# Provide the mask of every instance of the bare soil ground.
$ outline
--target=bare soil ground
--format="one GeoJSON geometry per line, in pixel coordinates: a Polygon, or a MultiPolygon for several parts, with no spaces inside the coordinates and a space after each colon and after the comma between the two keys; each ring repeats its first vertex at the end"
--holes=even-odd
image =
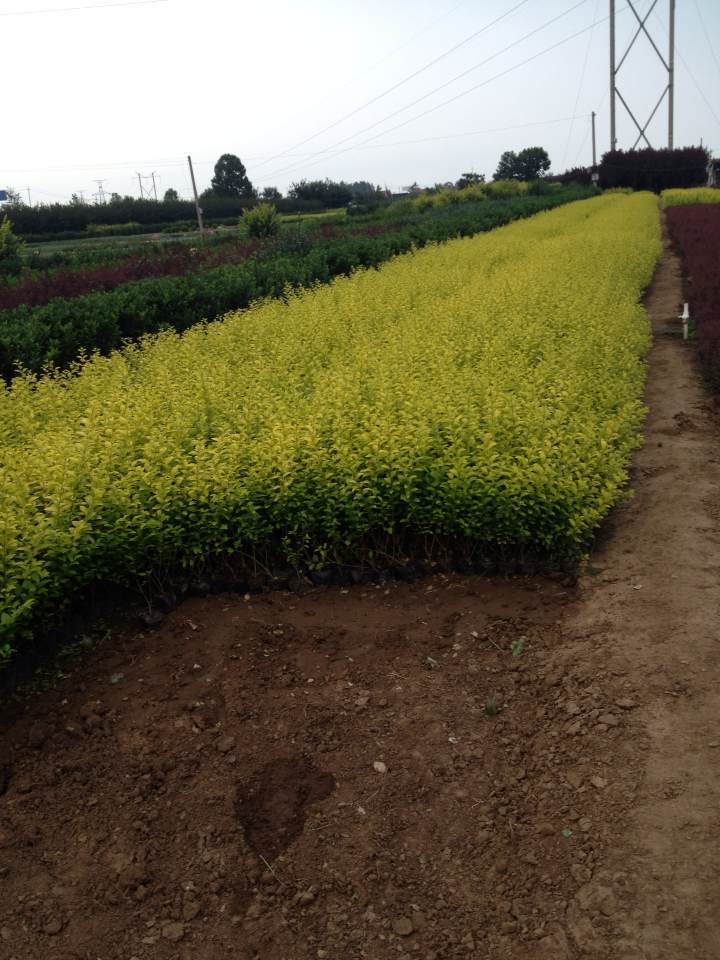
{"type": "Polygon", "coordinates": [[[655,326],[648,390],[647,443],[635,459],[633,500],[616,512],[578,586],[546,578],[489,579],[437,576],[412,583],[189,599],[156,630],[121,632],[94,651],[51,690],[10,711],[0,732],[0,957],[17,960],[357,960],[452,960],[575,960],[584,956],[622,960],[716,960],[720,955],[720,854],[717,843],[720,785],[718,570],[720,566],[717,428],[689,350],[666,332],[681,297],[677,260],[667,250],[647,300],[655,326]]]}

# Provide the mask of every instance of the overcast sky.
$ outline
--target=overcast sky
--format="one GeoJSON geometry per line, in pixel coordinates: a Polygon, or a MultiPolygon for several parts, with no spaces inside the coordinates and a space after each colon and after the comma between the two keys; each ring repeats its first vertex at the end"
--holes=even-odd
{"type": "MultiPolygon", "coordinates": [[[[0,185],[31,192],[32,202],[53,202],[82,190],[89,199],[103,178],[105,191],[139,194],[137,174],[156,172],[160,192],[171,186],[190,197],[185,155],[193,154],[199,190],[208,185],[215,159],[224,151],[240,155],[255,186],[277,185],[283,191],[298,178],[365,179],[397,189],[414,181],[424,184],[457,179],[467,169],[491,175],[503,150],[539,144],[548,149],[554,171],[591,162],[590,111],[598,111],[598,154],[609,148],[608,0],[189,0],[170,0],[109,6],[110,0],[0,0],[4,89],[0,125],[0,185]]],[[[720,0],[677,0],[675,145],[705,143],[720,153],[720,0]]],[[[643,123],[664,87],[666,73],[643,34],[618,75],[618,87],[643,123]]],[[[668,0],[659,0],[647,24],[663,55],[667,50],[668,0]]],[[[618,59],[638,25],[624,0],[617,0],[618,59]]],[[[664,102],[648,132],[653,147],[666,145],[668,108],[664,102]]],[[[630,148],[635,140],[632,123],[618,103],[619,147],[630,148]]],[[[635,0],[642,16],[652,0],[635,0]]]]}

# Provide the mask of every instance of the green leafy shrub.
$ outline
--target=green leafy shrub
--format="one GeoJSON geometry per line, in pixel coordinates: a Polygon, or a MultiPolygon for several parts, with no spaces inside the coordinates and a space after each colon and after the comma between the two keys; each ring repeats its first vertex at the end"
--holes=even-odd
{"type": "Polygon", "coordinates": [[[23,263],[22,253],[23,241],[13,233],[11,221],[4,215],[0,221],[0,277],[6,277],[18,275],[22,271],[23,263]]]}
{"type": "Polygon", "coordinates": [[[279,232],[280,219],[274,204],[262,202],[255,206],[246,209],[241,218],[241,222],[250,237],[263,238],[274,236],[279,232]]]}

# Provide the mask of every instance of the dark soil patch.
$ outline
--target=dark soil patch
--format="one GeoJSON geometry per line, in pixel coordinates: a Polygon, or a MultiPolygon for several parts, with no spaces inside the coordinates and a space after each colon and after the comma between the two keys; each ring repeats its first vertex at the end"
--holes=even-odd
{"type": "MultiPolygon", "coordinates": [[[[155,630],[116,635],[89,654],[57,687],[14,709],[0,737],[0,765],[8,769],[7,790],[0,800],[0,947],[14,960],[132,960],[269,960],[564,957],[555,951],[573,892],[597,870],[608,834],[624,816],[636,786],[637,766],[629,739],[633,713],[616,707],[620,681],[592,659],[557,661],[567,646],[561,623],[574,594],[557,582],[538,579],[491,580],[448,574],[406,583],[313,589],[301,596],[284,592],[188,599],[155,630]]],[[[609,885],[620,896],[623,876],[609,885]]]]}
{"type": "Polygon", "coordinates": [[[308,807],[324,799],[332,793],[336,785],[333,776],[318,769],[307,759],[278,759],[267,763],[250,782],[239,786],[236,795],[236,810],[238,819],[243,828],[248,847],[271,863],[303,831],[308,807]]]}

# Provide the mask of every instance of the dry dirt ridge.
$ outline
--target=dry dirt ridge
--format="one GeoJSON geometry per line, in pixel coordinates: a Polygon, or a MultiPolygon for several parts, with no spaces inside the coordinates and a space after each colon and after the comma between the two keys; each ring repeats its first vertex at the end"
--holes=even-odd
{"type": "Polygon", "coordinates": [[[648,298],[656,335],[650,358],[648,439],[634,466],[635,498],[618,512],[576,590],[542,577],[505,580],[438,576],[410,583],[187,600],[154,632],[120,634],[100,647],[53,689],[7,716],[0,737],[0,957],[17,960],[389,960],[473,958],[484,960],[717,960],[720,954],[717,818],[720,809],[718,655],[718,433],[689,350],[666,331],[681,299],[677,261],[667,250],[648,298]]]}

